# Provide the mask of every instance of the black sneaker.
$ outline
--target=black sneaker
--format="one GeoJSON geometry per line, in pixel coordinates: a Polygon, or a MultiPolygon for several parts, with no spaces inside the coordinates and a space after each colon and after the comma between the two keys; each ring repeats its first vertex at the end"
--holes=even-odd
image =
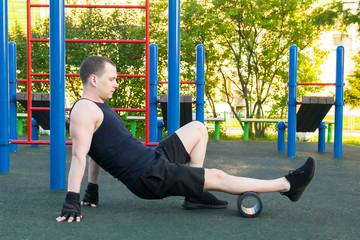
{"type": "Polygon", "coordinates": [[[284,176],[290,183],[290,190],[287,192],[283,192],[280,194],[287,196],[291,201],[295,202],[299,200],[302,194],[307,186],[311,181],[314,175],[316,166],[316,162],[315,158],[311,157],[309,157],[303,166],[293,171],[290,171],[288,175],[284,176]]]}
{"type": "Polygon", "coordinates": [[[208,192],[204,192],[201,198],[195,198],[185,197],[185,200],[182,205],[185,209],[197,209],[201,208],[216,209],[220,209],[225,208],[228,206],[228,202],[226,201],[220,200],[210,193],[208,192]]]}

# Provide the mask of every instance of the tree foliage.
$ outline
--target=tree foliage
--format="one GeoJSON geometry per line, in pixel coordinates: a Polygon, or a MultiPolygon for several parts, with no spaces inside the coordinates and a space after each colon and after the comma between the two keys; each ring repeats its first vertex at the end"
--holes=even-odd
{"type": "MultiPolygon", "coordinates": [[[[213,29],[217,35],[218,43],[222,50],[222,59],[230,59],[219,66],[226,92],[229,104],[236,116],[235,109],[233,105],[233,97],[242,97],[245,101],[247,117],[273,117],[285,114],[286,98],[286,89],[288,65],[288,50],[291,45],[297,45],[299,49],[299,67],[298,78],[303,80],[317,82],[319,71],[307,71],[300,69],[310,64],[316,62],[325,54],[319,51],[313,52],[312,60],[302,55],[308,47],[312,46],[320,35],[322,28],[314,25],[315,12],[313,8],[313,0],[298,1],[294,0],[274,0],[270,1],[260,0],[213,0],[213,12],[211,21],[214,25],[213,29]],[[230,87],[226,85],[231,81],[236,93],[229,91],[230,87]],[[270,112],[264,107],[270,107],[270,112]]],[[[260,126],[257,130],[257,134],[263,134],[264,127],[260,126]]]]}
{"type": "MultiPolygon", "coordinates": [[[[352,25],[357,25],[357,30],[360,34],[360,1],[346,1],[334,0],[334,1],[323,7],[323,13],[318,15],[316,22],[322,25],[331,24],[336,25],[339,30],[346,34],[348,27],[352,25]]],[[[353,72],[347,79],[348,84],[345,89],[344,94],[345,103],[348,104],[354,108],[360,107],[360,99],[359,95],[360,91],[360,61],[359,57],[360,51],[354,56],[353,60],[355,61],[355,68],[353,72]]]]}
{"type": "MultiPolygon", "coordinates": [[[[181,61],[180,66],[180,77],[181,81],[196,81],[196,45],[203,44],[205,48],[205,79],[206,83],[205,88],[207,103],[212,110],[214,116],[216,113],[215,105],[216,99],[215,94],[215,90],[219,82],[219,78],[216,73],[217,72],[218,54],[215,44],[216,35],[213,35],[211,23],[208,18],[212,13],[207,0],[187,0],[181,2],[180,46],[180,57],[181,61]]],[[[152,1],[150,16],[151,20],[150,25],[152,42],[158,44],[159,60],[158,70],[160,80],[167,80],[167,64],[168,16],[168,1],[152,1]]],[[[182,94],[190,94],[195,96],[195,88],[187,85],[182,85],[181,90],[182,94]]]]}

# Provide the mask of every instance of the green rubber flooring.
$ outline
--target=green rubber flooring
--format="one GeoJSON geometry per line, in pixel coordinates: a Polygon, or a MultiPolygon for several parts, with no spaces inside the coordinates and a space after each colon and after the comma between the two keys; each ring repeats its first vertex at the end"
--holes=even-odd
{"type": "MultiPolygon", "coordinates": [[[[184,210],[181,206],[183,197],[172,197],[162,200],[143,200],[136,197],[119,182],[105,172],[101,172],[100,189],[100,203],[97,209],[86,207],[82,209],[83,218],[81,223],[58,223],[54,220],[60,213],[66,190],[50,190],[49,146],[41,146],[34,148],[29,145],[19,145],[17,153],[11,153],[11,173],[0,173],[0,239],[87,239],[157,239],[291,239],[360,239],[360,147],[343,145],[343,159],[333,159],[333,145],[328,143],[326,153],[317,153],[317,143],[297,143],[297,158],[287,158],[285,153],[276,152],[276,142],[209,141],[205,167],[221,169],[231,174],[266,179],[276,178],[301,165],[310,154],[317,159],[317,171],[313,180],[299,201],[294,203],[278,193],[260,194],[263,201],[263,210],[260,216],[252,219],[240,217],[237,211],[236,196],[215,192],[218,197],[229,201],[229,208],[220,210],[184,210]]],[[[67,158],[66,167],[70,165],[71,147],[67,146],[66,151],[67,158]]],[[[82,194],[87,183],[84,175],[82,194]]]]}

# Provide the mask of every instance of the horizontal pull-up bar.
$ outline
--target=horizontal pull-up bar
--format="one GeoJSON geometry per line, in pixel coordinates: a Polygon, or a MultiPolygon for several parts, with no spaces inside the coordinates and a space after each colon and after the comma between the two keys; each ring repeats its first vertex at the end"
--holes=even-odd
{"type": "MultiPolygon", "coordinates": [[[[86,43],[146,43],[146,40],[120,40],[102,39],[65,39],[65,42],[69,42],[86,43]]],[[[49,42],[49,39],[30,39],[30,42],[49,42]]]]}
{"type": "MultiPolygon", "coordinates": [[[[195,81],[180,81],[180,84],[195,84],[195,81]]],[[[168,81],[159,81],[158,84],[168,84],[168,81]]]]}
{"type": "MultiPolygon", "coordinates": [[[[124,78],[146,78],[146,75],[138,74],[118,74],[117,77],[124,78]]],[[[47,73],[32,73],[31,76],[48,76],[51,74],[47,73]]],[[[33,79],[30,81],[35,82],[50,82],[50,80],[48,79],[33,79]]],[[[79,77],[79,74],[65,74],[66,77],[79,77]]],[[[25,79],[19,79],[16,81],[21,82],[26,82],[29,80],[25,79]]],[[[195,83],[193,82],[188,82],[191,83],[195,83]]],[[[164,82],[162,83],[166,83],[168,82],[164,82]]]]}
{"type": "MultiPolygon", "coordinates": [[[[140,5],[79,5],[65,4],[65,8],[135,8],[146,9],[146,6],[140,5]]],[[[49,4],[30,4],[30,7],[49,7],[49,4]]]]}
{"type": "MultiPolygon", "coordinates": [[[[127,108],[111,108],[115,111],[120,112],[124,111],[133,112],[144,112],[147,110],[145,109],[137,109],[133,108],[135,109],[127,108]]],[[[50,107],[31,107],[31,110],[34,111],[50,111],[50,107]]],[[[65,108],[65,111],[70,111],[71,108],[65,108]]]]}
{"type": "Polygon", "coordinates": [[[335,86],[335,83],[298,83],[298,85],[313,86],[335,86]]]}
{"type": "MultiPolygon", "coordinates": [[[[117,77],[121,77],[136,78],[145,78],[146,76],[147,75],[139,74],[117,74],[117,77]]],[[[31,73],[30,76],[50,76],[50,74],[48,73],[31,73]]],[[[78,77],[81,75],[77,74],[65,74],[66,77],[78,77]]]]}

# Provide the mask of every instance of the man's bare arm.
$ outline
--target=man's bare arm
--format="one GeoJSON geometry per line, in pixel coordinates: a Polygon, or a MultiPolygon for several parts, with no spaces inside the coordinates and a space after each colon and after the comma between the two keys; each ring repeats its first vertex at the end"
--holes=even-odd
{"type": "MultiPolygon", "coordinates": [[[[68,178],[68,194],[77,195],[80,193],[80,188],[86,166],[86,157],[90,147],[93,134],[103,116],[101,110],[93,103],[89,101],[81,101],[77,103],[72,111],[70,121],[70,134],[73,142],[72,149],[72,158],[68,178]]],[[[71,209],[64,214],[64,209],[63,207],[62,215],[55,219],[59,222],[68,219],[68,222],[71,222],[75,219],[78,223],[82,216],[73,216],[74,214],[70,213],[71,209]]]]}

